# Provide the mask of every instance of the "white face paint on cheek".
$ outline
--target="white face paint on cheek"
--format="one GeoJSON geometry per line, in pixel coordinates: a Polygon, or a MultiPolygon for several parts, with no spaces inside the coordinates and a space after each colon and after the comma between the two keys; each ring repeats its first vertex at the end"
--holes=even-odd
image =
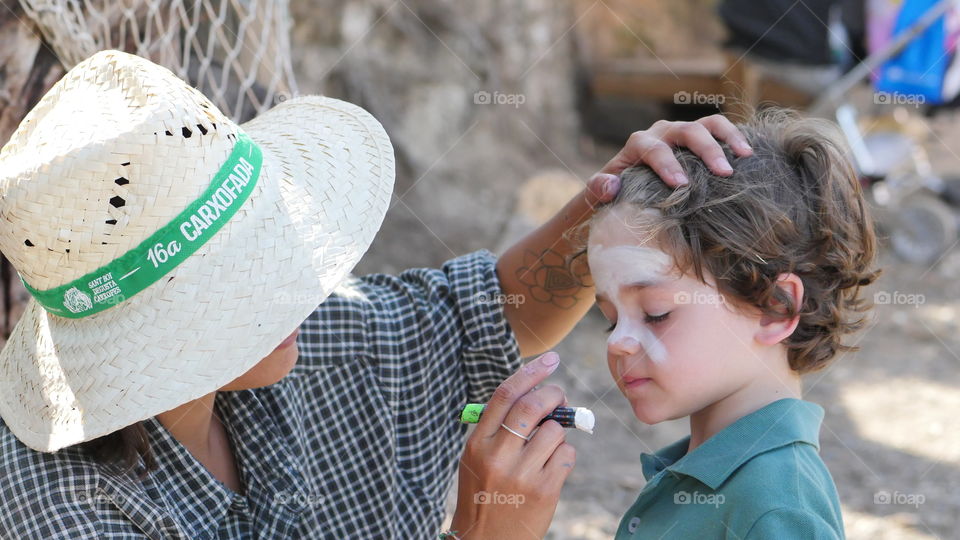
{"type": "MultiPolygon", "coordinates": [[[[598,292],[615,304],[621,312],[619,294],[624,286],[643,282],[656,283],[666,280],[671,266],[671,257],[661,250],[636,246],[622,245],[606,248],[599,243],[589,247],[588,258],[591,273],[598,292]]],[[[652,362],[662,365],[667,359],[666,348],[656,335],[641,322],[630,317],[620,317],[615,330],[607,342],[611,343],[625,339],[634,339],[640,344],[652,362]]]]}
{"type": "Polygon", "coordinates": [[[651,361],[656,364],[662,364],[666,362],[667,358],[667,351],[663,344],[652,331],[645,327],[642,323],[636,322],[629,318],[625,318],[618,321],[616,328],[608,340],[608,343],[613,343],[625,339],[632,339],[637,341],[643,349],[651,361]]]}

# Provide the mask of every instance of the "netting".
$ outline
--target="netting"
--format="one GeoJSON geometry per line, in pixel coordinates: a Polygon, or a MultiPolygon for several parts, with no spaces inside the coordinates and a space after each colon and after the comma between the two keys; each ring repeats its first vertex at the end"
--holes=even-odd
{"type": "Polygon", "coordinates": [[[297,92],[291,64],[289,38],[290,20],[287,0],[21,0],[24,11],[37,24],[45,39],[67,69],[100,50],[113,48],[136,54],[166,67],[201,90],[226,114],[240,123],[297,92]]]}

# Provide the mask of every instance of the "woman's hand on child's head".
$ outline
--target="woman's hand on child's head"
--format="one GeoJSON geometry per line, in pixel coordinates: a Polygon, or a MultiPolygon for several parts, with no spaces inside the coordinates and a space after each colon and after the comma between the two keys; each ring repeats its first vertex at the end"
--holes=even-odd
{"type": "Polygon", "coordinates": [[[733,172],[719,142],[725,142],[737,156],[745,157],[751,155],[752,151],[744,136],[733,123],[721,115],[712,115],[693,122],[667,121],[657,121],[649,129],[632,133],[624,146],[605,166],[588,180],[586,188],[564,207],[554,219],[562,231],[584,223],[593,215],[598,206],[613,200],[619,192],[621,184],[619,174],[629,167],[643,164],[649,166],[669,186],[676,187],[689,182],[673,151],[673,147],[684,146],[703,160],[714,174],[726,176],[733,172]]]}
{"type": "Polygon", "coordinates": [[[487,405],[474,432],[467,442],[460,468],[457,510],[451,528],[458,538],[469,539],[543,537],[547,532],[558,502],[561,489],[575,462],[575,449],[565,442],[565,430],[552,419],[537,427],[538,423],[554,409],[567,403],[561,388],[551,385],[534,388],[556,369],[559,359],[555,353],[547,353],[524,366],[501,384],[487,405]]]}
{"type": "Polygon", "coordinates": [[[654,123],[649,129],[633,133],[628,139],[624,147],[601,170],[597,175],[617,175],[627,168],[643,164],[653,169],[666,184],[675,187],[689,182],[673,152],[673,147],[684,146],[702,159],[714,174],[725,176],[733,172],[718,141],[724,142],[740,157],[752,155],[752,151],[745,138],[735,125],[722,115],[716,114],[691,122],[669,121],[660,120],[654,123]]]}

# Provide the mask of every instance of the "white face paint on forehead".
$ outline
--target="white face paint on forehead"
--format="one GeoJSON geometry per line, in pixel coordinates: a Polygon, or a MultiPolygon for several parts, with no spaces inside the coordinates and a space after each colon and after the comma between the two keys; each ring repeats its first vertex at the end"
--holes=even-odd
{"type": "Polygon", "coordinates": [[[638,246],[622,245],[606,247],[601,244],[595,244],[588,249],[588,258],[590,270],[598,292],[612,301],[622,286],[638,283],[648,283],[653,284],[667,280],[672,264],[672,258],[666,253],[658,249],[638,246]]]}
{"type": "MultiPolygon", "coordinates": [[[[618,295],[624,286],[640,283],[656,284],[667,280],[672,266],[672,259],[668,254],[658,249],[627,245],[605,247],[601,244],[593,244],[588,251],[588,258],[592,276],[598,292],[608,299],[611,303],[618,304],[618,295]]],[[[611,343],[622,340],[636,339],[652,363],[661,364],[667,360],[667,352],[665,347],[655,334],[637,318],[620,317],[615,329],[608,339],[611,343]]]]}

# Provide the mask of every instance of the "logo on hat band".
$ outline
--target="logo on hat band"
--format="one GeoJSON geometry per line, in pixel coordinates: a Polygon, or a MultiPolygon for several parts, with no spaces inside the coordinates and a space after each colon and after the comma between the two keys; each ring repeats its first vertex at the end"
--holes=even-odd
{"type": "Polygon", "coordinates": [[[204,193],[173,219],[141,243],[113,261],[75,280],[55,288],[41,291],[34,288],[21,279],[28,292],[50,313],[69,318],[81,318],[97,313],[122,302],[154,283],[184,261],[214,236],[248,198],[258,179],[262,162],[262,151],[245,133],[239,132],[235,145],[228,159],[218,171],[204,193]]]}

